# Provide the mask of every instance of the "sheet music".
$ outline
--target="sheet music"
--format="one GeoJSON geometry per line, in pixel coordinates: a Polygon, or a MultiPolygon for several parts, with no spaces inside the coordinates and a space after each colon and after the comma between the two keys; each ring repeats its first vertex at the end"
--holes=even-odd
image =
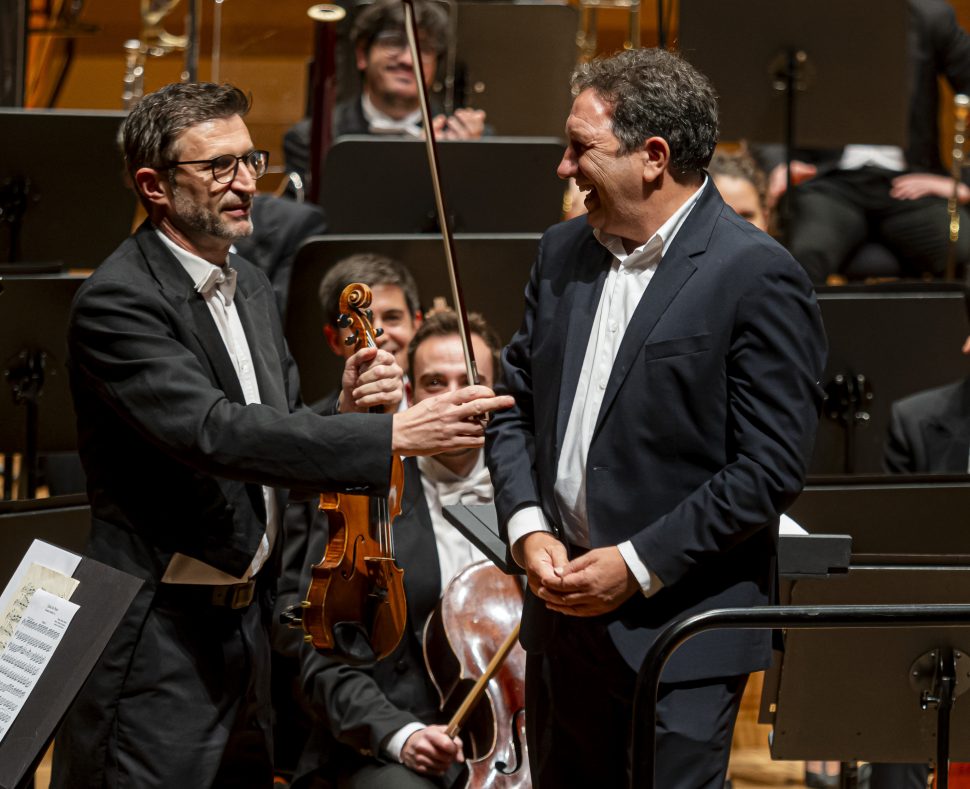
{"type": "Polygon", "coordinates": [[[79,584],[77,580],[40,564],[33,563],[26,570],[10,601],[0,617],[0,652],[4,649],[11,638],[32,596],[38,588],[68,601],[79,584]]]}
{"type": "Polygon", "coordinates": [[[24,705],[51,658],[79,606],[38,588],[31,594],[20,619],[6,648],[0,654],[0,741],[4,737],[24,705]]]}

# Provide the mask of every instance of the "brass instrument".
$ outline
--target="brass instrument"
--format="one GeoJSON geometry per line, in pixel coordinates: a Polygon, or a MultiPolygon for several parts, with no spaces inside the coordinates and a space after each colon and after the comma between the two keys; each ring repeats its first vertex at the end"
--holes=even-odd
{"type": "Polygon", "coordinates": [[[967,123],[968,114],[970,114],[970,96],[963,94],[957,94],[954,98],[954,139],[951,162],[951,174],[953,181],[952,191],[948,199],[949,230],[945,274],[946,279],[954,279],[956,266],[956,243],[959,239],[960,227],[960,218],[958,192],[964,165],[967,123]]]}
{"type": "Polygon", "coordinates": [[[587,62],[596,55],[598,11],[602,9],[625,11],[628,16],[628,25],[627,34],[623,44],[624,49],[640,48],[640,0],[578,0],[581,13],[580,24],[576,39],[580,62],[587,62]]]}
{"type": "Polygon", "coordinates": [[[198,29],[200,21],[199,0],[189,0],[188,19],[185,33],[180,35],[171,34],[163,27],[163,20],[178,6],[179,0],[140,0],[140,14],[142,27],[139,39],[130,39],[124,43],[126,66],[123,82],[122,104],[124,109],[131,109],[142,97],[146,62],[149,57],[160,57],[175,51],[184,51],[186,58],[185,67],[181,75],[183,81],[197,80],[198,40],[198,29]]]}

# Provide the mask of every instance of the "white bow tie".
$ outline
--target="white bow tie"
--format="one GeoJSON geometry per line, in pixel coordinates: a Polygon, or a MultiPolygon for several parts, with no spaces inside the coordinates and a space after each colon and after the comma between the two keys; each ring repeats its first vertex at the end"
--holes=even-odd
{"type": "Polygon", "coordinates": [[[218,289],[222,294],[225,300],[227,306],[231,305],[235,293],[237,277],[237,271],[228,265],[223,268],[213,269],[206,280],[202,284],[199,288],[199,292],[206,296],[214,289],[218,289]]]}

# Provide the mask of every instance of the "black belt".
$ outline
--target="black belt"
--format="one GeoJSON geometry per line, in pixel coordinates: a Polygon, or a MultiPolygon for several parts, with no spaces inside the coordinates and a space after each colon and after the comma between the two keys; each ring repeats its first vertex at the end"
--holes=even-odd
{"type": "Polygon", "coordinates": [[[256,583],[252,580],[244,583],[224,585],[199,585],[162,583],[157,587],[156,597],[184,606],[210,607],[236,610],[248,608],[255,597],[256,583]]]}

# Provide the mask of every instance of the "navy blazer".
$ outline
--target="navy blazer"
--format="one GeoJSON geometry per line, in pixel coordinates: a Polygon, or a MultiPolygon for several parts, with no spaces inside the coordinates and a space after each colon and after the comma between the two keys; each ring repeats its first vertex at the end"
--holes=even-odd
{"type": "MultiPolygon", "coordinates": [[[[710,180],[657,269],[629,325],[612,368],[587,459],[586,492],[592,547],[615,545],[628,540],[665,586],[649,599],[638,594],[606,617],[613,641],[631,667],[637,668],[659,630],[680,614],[720,607],[764,604],[772,595],[778,517],[800,491],[817,424],[826,342],[813,290],[803,270],[781,246],[728,209],[710,180]]],[[[504,375],[517,406],[492,416],[486,446],[500,523],[524,506],[539,505],[553,525],[559,522],[554,496],[558,460],[594,316],[612,256],[595,238],[584,216],[551,228],[543,237],[527,289],[524,321],[503,354],[504,375]]],[[[668,664],[665,680],[676,681],[737,674],[765,667],[770,657],[768,634],[723,631],[694,638],[668,664]]],[[[527,597],[521,638],[527,650],[541,650],[556,619],[530,592],[527,597]]]]}

